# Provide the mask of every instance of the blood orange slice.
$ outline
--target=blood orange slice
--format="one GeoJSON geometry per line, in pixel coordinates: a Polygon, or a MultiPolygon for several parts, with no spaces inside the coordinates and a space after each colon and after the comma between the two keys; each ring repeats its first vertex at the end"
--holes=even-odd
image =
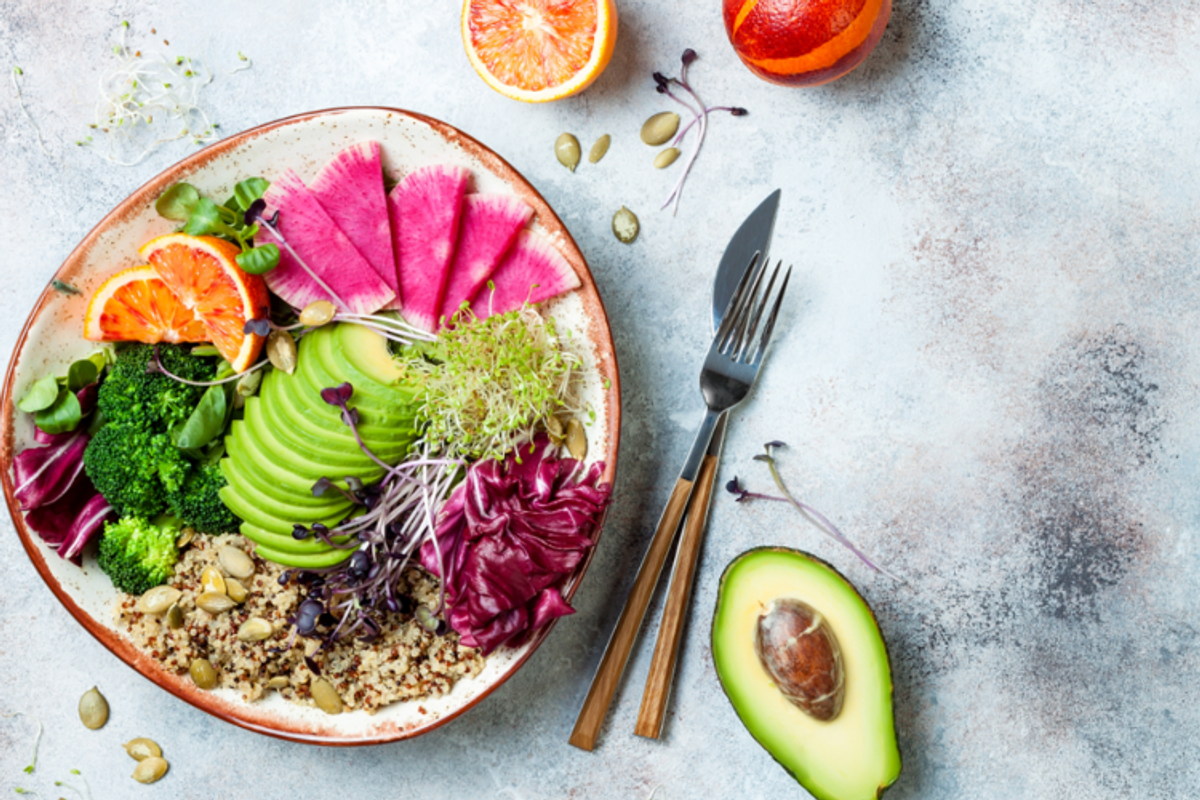
{"type": "Polygon", "coordinates": [[[465,49],[473,67],[490,87],[507,96],[527,102],[542,102],[574,95],[589,86],[606,67],[613,53],[617,29],[617,12],[613,0],[465,0],[462,21],[462,31],[465,49]]]}
{"type": "Polygon", "coordinates": [[[253,365],[261,352],[266,338],[243,332],[247,320],[266,317],[269,300],[266,284],[260,276],[247,274],[237,267],[235,259],[241,250],[237,245],[215,237],[203,236],[197,237],[176,233],[156,238],[145,244],[139,251],[168,288],[175,294],[181,304],[193,310],[207,330],[207,338],[238,373],[253,365]]]}
{"type": "Polygon", "coordinates": [[[115,274],[99,287],[90,300],[85,317],[85,338],[94,341],[137,341],[151,343],[166,342],[171,343],[208,341],[209,335],[203,322],[192,309],[184,305],[148,265],[124,270],[115,274]]]}

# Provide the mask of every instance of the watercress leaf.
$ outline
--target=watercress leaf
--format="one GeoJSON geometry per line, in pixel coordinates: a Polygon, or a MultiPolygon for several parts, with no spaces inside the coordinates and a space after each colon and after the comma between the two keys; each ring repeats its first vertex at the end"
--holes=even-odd
{"type": "Polygon", "coordinates": [[[59,395],[59,387],[56,377],[51,375],[41,378],[32,385],[18,403],[18,408],[27,413],[34,413],[50,407],[54,404],[59,395]]]}
{"type": "Polygon", "coordinates": [[[237,183],[233,192],[241,211],[247,210],[254,201],[262,197],[269,186],[269,182],[260,177],[253,177],[237,183]]]}
{"type": "Polygon", "coordinates": [[[236,195],[235,195],[228,198],[223,204],[224,207],[240,214],[243,210],[239,204],[236,195]]]}
{"type": "Polygon", "coordinates": [[[111,354],[111,350],[103,348],[97,350],[91,354],[87,359],[95,365],[98,374],[104,370],[112,361],[111,354]]]}
{"type": "Polygon", "coordinates": [[[256,223],[242,229],[240,233],[243,240],[250,241],[256,236],[259,231],[259,227],[256,223]]]}
{"type": "Polygon", "coordinates": [[[72,430],[78,425],[82,418],[82,411],[79,401],[74,393],[66,389],[61,389],[58,393],[56,399],[52,405],[35,413],[35,424],[43,431],[50,434],[64,433],[72,430]]]}
{"type": "Polygon", "coordinates": [[[223,433],[227,419],[228,399],[225,386],[213,386],[208,388],[190,416],[182,425],[172,430],[172,436],[175,446],[184,451],[199,450],[223,433]]]}
{"type": "Polygon", "coordinates": [[[222,220],[219,207],[211,199],[200,197],[183,230],[184,233],[195,236],[219,234],[227,233],[228,228],[222,220]]]}
{"type": "Polygon", "coordinates": [[[67,387],[71,392],[77,392],[96,382],[99,376],[99,371],[95,363],[90,358],[72,362],[68,370],[67,387]]]}
{"type": "Polygon", "coordinates": [[[158,214],[166,219],[183,222],[188,221],[196,209],[201,199],[199,192],[192,185],[185,183],[179,183],[171,186],[156,200],[155,207],[158,214]]]}
{"type": "Polygon", "coordinates": [[[251,249],[236,256],[236,262],[241,269],[249,274],[260,275],[269,272],[279,264],[280,252],[275,243],[268,243],[251,249]]]}

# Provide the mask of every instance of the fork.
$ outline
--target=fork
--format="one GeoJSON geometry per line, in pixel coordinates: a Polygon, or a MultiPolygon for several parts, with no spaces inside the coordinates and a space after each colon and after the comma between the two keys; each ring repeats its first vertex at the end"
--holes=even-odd
{"type": "Polygon", "coordinates": [[[700,377],[700,388],[706,404],[706,412],[691,451],[664,510],[625,605],[602,658],[569,741],[573,745],[589,751],[593,748],[627,662],[680,522],[688,506],[699,469],[719,417],[745,399],[753,385],[772,335],[777,317],[791,274],[790,266],[772,303],[772,292],[782,267],[781,261],[777,264],[760,296],[766,266],[756,253],[731,298],[705,359],[700,377]],[[763,316],[769,305],[770,311],[763,325],[763,316]]]}

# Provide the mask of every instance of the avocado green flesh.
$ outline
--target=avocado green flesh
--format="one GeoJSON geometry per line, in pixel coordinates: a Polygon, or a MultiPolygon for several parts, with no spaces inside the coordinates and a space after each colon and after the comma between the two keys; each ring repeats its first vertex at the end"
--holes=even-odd
{"type": "Polygon", "coordinates": [[[234,446],[227,449],[228,458],[223,460],[222,470],[227,481],[239,487],[243,487],[243,482],[258,492],[286,505],[294,505],[300,507],[324,507],[330,505],[332,498],[345,498],[332,490],[321,497],[314,496],[310,488],[293,487],[275,480],[275,476],[267,476],[253,463],[248,463],[242,454],[240,444],[230,443],[234,446]]]}
{"type": "MultiPolygon", "coordinates": [[[[317,499],[322,502],[318,505],[301,506],[277,499],[242,480],[229,459],[222,459],[220,467],[228,483],[227,488],[247,503],[252,504],[258,511],[257,517],[267,516],[276,518],[286,523],[301,523],[324,522],[329,525],[328,520],[339,521],[346,516],[353,507],[352,503],[339,494],[335,495],[336,500],[329,499],[328,495],[317,499]]],[[[241,518],[254,522],[254,518],[238,513],[241,518]]]]}
{"type": "MultiPolygon", "coordinates": [[[[321,346],[304,348],[302,343],[301,356],[295,373],[291,375],[276,371],[267,376],[266,380],[279,385],[270,389],[286,396],[289,407],[314,425],[337,434],[348,434],[348,428],[341,419],[340,410],[324,401],[320,395],[322,389],[348,382],[343,372],[330,376],[315,365],[329,349],[321,346]]],[[[397,393],[385,398],[372,395],[372,386],[365,381],[352,383],[353,393],[348,405],[359,410],[359,429],[365,438],[377,437],[394,438],[396,428],[412,427],[411,419],[406,416],[409,403],[405,397],[397,393]]]]}
{"type": "Polygon", "coordinates": [[[368,380],[383,387],[390,388],[398,392],[404,391],[401,387],[404,375],[397,367],[387,347],[387,340],[363,326],[350,324],[339,324],[334,331],[333,351],[339,363],[343,364],[349,374],[368,380]]]}
{"type": "Polygon", "coordinates": [[[290,536],[295,523],[310,525],[314,522],[321,522],[332,528],[344,518],[346,514],[322,519],[301,520],[299,514],[291,513],[286,517],[277,517],[265,512],[238,490],[229,484],[220,489],[219,494],[222,500],[231,511],[243,520],[243,525],[253,525],[280,535],[290,536]]]}
{"type": "MultiPolygon", "coordinates": [[[[322,477],[341,478],[353,475],[368,483],[378,480],[383,474],[383,469],[372,462],[361,462],[353,471],[341,468],[336,471],[328,463],[316,460],[296,450],[293,445],[284,442],[277,437],[273,428],[260,419],[252,426],[244,420],[235,420],[231,427],[231,435],[227,437],[226,446],[231,451],[244,444],[248,458],[253,458],[261,470],[262,464],[273,463],[280,459],[279,454],[286,454],[287,469],[271,470],[270,480],[287,478],[307,481],[308,486],[322,477]]],[[[247,414],[256,413],[252,408],[258,401],[251,397],[246,406],[247,414]]]]}
{"type": "MultiPolygon", "coordinates": [[[[380,383],[342,358],[339,352],[335,353],[335,340],[341,327],[334,329],[322,329],[313,333],[320,335],[313,339],[309,346],[311,356],[304,365],[305,378],[318,390],[350,381],[354,389],[352,401],[369,411],[395,416],[398,409],[411,405],[414,401],[413,391],[408,387],[380,383]]],[[[383,349],[387,359],[391,359],[385,345],[383,349]]],[[[355,341],[361,344],[361,339],[354,337],[355,341]]]]}
{"type": "Polygon", "coordinates": [[[335,566],[343,562],[356,551],[348,549],[343,550],[331,548],[322,553],[302,555],[278,550],[262,544],[256,544],[255,553],[261,557],[287,567],[307,569],[321,569],[335,566]]]}
{"type": "Polygon", "coordinates": [[[877,797],[900,776],[901,764],[893,718],[892,680],[887,650],[871,610],[851,584],[825,563],[800,551],[778,548],[761,548],[742,554],[727,567],[721,581],[712,628],[712,652],[717,674],[732,705],[751,735],[818,800],[869,800],[877,797]],[[845,670],[845,698],[840,714],[828,722],[817,721],[788,701],[774,685],[755,652],[754,641],[759,615],[773,600],[798,599],[820,612],[840,646],[845,670]]]}
{"type": "MultiPolygon", "coordinates": [[[[311,535],[305,539],[297,540],[291,534],[283,535],[271,532],[249,523],[245,523],[241,528],[242,535],[259,545],[266,546],[276,551],[300,555],[323,553],[329,550],[329,546],[319,539],[311,535]]],[[[348,537],[335,537],[331,540],[339,543],[348,541],[348,537]]]]}

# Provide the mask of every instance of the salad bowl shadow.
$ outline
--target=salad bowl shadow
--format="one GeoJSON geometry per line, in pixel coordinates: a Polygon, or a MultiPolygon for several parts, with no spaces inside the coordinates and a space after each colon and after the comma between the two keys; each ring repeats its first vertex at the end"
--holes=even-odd
{"type": "MultiPolygon", "coordinates": [[[[548,303],[546,310],[574,335],[590,375],[583,396],[597,415],[588,431],[589,461],[604,461],[603,482],[615,481],[621,415],[619,374],[607,315],[587,263],[567,228],[535,188],[501,157],[475,139],[442,121],[404,110],[379,107],[346,107],[310,112],[267,123],[222,140],[186,158],[151,179],[110,211],[68,256],[52,278],[75,286],[82,294],[68,295],[47,284],[21,331],[0,393],[0,479],[16,532],[32,564],[61,604],[92,636],[135,671],[182,700],[215,717],[265,735],[309,744],[344,746],[380,744],[412,738],[442,726],[474,707],[521,668],[549,635],[553,621],[516,648],[503,647],[488,657],[482,673],[459,681],[451,692],[441,698],[395,703],[372,716],[361,710],[331,717],[314,708],[292,704],[277,695],[249,704],[232,690],[201,691],[188,677],[170,672],[115,627],[110,609],[117,592],[89,557],[81,568],[60,558],[29,529],[14,495],[13,456],[34,441],[30,415],[17,414],[16,401],[36,378],[91,352],[96,346],[82,338],[84,312],[91,293],[112,272],[137,263],[137,245],[172,228],[153,211],[156,198],[170,185],[185,180],[209,195],[226,196],[237,181],[253,174],[271,178],[287,167],[307,177],[340,149],[357,141],[375,139],[383,146],[385,171],[393,180],[426,163],[457,163],[472,170],[472,190],[514,194],[534,209],[533,227],[556,245],[580,278],[581,288],[548,303]]],[[[567,601],[574,595],[593,557],[594,546],[561,588],[567,601]]],[[[598,544],[604,521],[602,517],[593,537],[598,544]]]]}

